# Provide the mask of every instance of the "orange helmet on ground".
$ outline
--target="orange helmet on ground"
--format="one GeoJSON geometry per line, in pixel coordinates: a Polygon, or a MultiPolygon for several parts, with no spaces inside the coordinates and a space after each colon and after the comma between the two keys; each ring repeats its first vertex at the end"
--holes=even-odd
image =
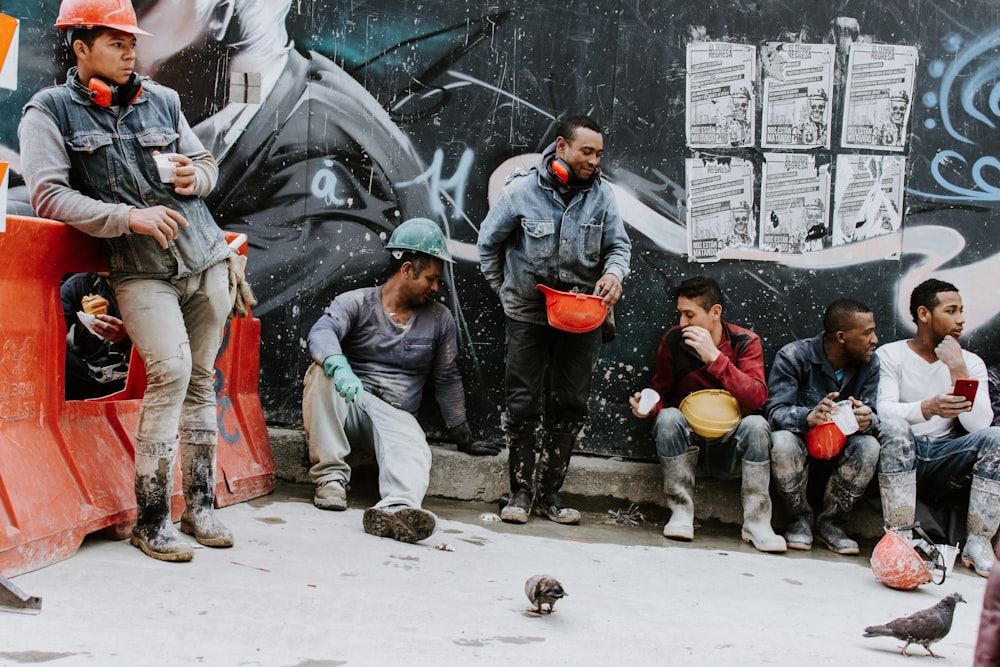
{"type": "Polygon", "coordinates": [[[602,303],[602,297],[583,293],[560,291],[539,283],[536,288],[545,295],[547,317],[549,324],[555,328],[572,333],[583,333],[591,331],[602,325],[607,316],[607,306],[602,303]]]}
{"type": "MultiPolygon", "coordinates": [[[[946,569],[944,563],[943,555],[930,543],[929,539],[919,541],[928,546],[930,553],[922,554],[905,538],[893,529],[885,528],[886,533],[873,550],[871,561],[871,569],[878,580],[886,586],[899,590],[911,590],[935,580],[931,569],[942,572],[941,580],[933,583],[940,584],[944,582],[946,569]]],[[[914,531],[923,534],[919,527],[914,526],[914,531]]]]}
{"type": "Polygon", "coordinates": [[[54,26],[60,29],[105,27],[133,34],[152,35],[138,28],[136,14],[130,0],[63,0],[54,26]]]}

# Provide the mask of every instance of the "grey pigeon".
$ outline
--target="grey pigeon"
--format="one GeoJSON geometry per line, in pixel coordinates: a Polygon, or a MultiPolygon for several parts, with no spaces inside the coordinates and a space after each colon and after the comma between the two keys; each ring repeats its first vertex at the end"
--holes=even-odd
{"type": "Polygon", "coordinates": [[[534,612],[543,613],[542,604],[548,604],[548,613],[554,612],[554,603],[567,595],[559,581],[553,577],[548,575],[534,575],[527,580],[525,587],[525,592],[529,600],[535,607],[534,612]]]}
{"type": "Polygon", "coordinates": [[[889,636],[906,642],[901,651],[903,656],[909,656],[906,650],[911,643],[920,644],[932,656],[936,658],[944,657],[934,653],[930,648],[931,644],[940,640],[948,634],[951,628],[956,603],[966,601],[959,593],[953,593],[948,595],[932,607],[918,611],[909,616],[897,618],[883,625],[870,626],[865,629],[864,637],[889,636]]]}

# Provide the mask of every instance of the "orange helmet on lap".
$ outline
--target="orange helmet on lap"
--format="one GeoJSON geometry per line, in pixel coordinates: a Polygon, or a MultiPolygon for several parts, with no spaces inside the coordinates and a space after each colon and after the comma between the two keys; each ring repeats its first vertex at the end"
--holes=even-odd
{"type": "Polygon", "coordinates": [[[56,20],[55,27],[64,30],[79,28],[105,27],[133,34],[152,35],[138,27],[136,14],[130,0],[63,0],[56,20]]]}

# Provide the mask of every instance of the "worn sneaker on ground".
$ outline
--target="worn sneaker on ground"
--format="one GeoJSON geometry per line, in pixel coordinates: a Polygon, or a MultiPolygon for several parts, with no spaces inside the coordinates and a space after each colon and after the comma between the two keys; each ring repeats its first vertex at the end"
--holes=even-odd
{"type": "Polygon", "coordinates": [[[314,505],[321,509],[327,510],[342,511],[347,509],[347,500],[346,491],[343,482],[337,480],[325,482],[317,486],[314,495],[314,505]]]}
{"type": "Polygon", "coordinates": [[[366,533],[380,537],[388,537],[404,543],[415,543],[428,537],[435,531],[436,521],[434,515],[428,511],[422,509],[402,506],[393,507],[372,507],[365,510],[363,517],[363,526],[366,533]]]}

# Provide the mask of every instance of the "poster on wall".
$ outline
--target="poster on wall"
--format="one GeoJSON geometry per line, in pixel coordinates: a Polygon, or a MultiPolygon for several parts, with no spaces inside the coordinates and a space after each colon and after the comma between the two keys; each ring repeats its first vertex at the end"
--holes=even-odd
{"type": "Polygon", "coordinates": [[[896,45],[864,43],[852,43],[850,47],[844,100],[844,118],[841,141],[843,148],[877,148],[889,151],[904,151],[907,141],[917,55],[917,47],[896,45]]]}
{"type": "Polygon", "coordinates": [[[839,245],[860,241],[888,234],[899,234],[901,247],[902,210],[904,191],[905,157],[889,155],[842,155],[837,158],[835,183],[833,245],[839,245]]]}
{"type": "Polygon", "coordinates": [[[19,21],[12,17],[0,14],[0,88],[12,90],[17,90],[18,47],[19,21]]]}
{"type": "Polygon", "coordinates": [[[764,76],[763,83],[763,128],[761,142],[762,147],[786,149],[830,148],[830,125],[832,109],[833,75],[835,56],[835,46],[831,44],[810,44],[779,42],[772,42],[763,47],[762,58],[764,76]]]}
{"type": "Polygon", "coordinates": [[[755,86],[756,52],[753,46],[720,42],[696,42],[687,45],[686,108],[686,135],[688,146],[698,148],[712,148],[753,146],[755,141],[756,90],[755,86]]]}
{"type": "Polygon", "coordinates": [[[830,245],[829,208],[831,182],[829,164],[817,166],[815,156],[810,154],[790,154],[766,153],[761,187],[761,249],[780,254],[794,254],[815,251],[830,245]]]}
{"type": "Polygon", "coordinates": [[[757,248],[757,224],[754,216],[753,167],[751,162],[737,158],[687,158],[686,164],[688,251],[690,261],[716,261],[720,251],[727,248],[757,248]]]}

